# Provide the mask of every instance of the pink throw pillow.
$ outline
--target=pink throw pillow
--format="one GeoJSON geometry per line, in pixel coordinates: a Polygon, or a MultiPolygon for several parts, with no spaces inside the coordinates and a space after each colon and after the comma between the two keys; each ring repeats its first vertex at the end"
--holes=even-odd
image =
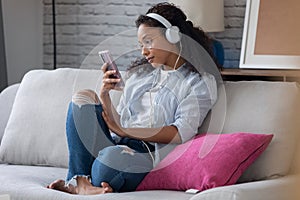
{"type": "Polygon", "coordinates": [[[220,186],[231,185],[235,183],[242,174],[259,156],[267,147],[272,139],[273,135],[269,134],[233,133],[231,134],[204,134],[198,135],[193,139],[188,142],[179,145],[160,162],[144,179],[137,188],[137,190],[159,190],[163,189],[168,190],[175,190],[184,191],[190,189],[196,189],[200,191],[220,186]]]}

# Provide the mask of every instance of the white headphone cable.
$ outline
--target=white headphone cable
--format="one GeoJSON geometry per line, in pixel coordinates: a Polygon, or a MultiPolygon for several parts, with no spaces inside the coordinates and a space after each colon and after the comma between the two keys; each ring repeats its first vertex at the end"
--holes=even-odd
{"type": "Polygon", "coordinates": [[[174,71],[176,68],[176,66],[178,62],[180,57],[181,57],[182,48],[182,44],[180,40],[179,46],[180,44],[180,48],[179,53],[174,66],[173,69],[174,71]]]}
{"type": "Polygon", "coordinates": [[[153,167],[155,162],[155,161],[153,156],[147,144],[142,140],[141,140],[146,147],[151,158],[153,163],[153,167]]]}
{"type": "MultiPolygon", "coordinates": [[[[153,124],[153,108],[152,95],[151,90],[153,89],[152,87],[149,91],[150,103],[150,128],[152,128],[153,124]]],[[[179,53],[174,66],[173,69],[174,71],[175,69],[180,57],[181,57],[182,47],[181,40],[179,44],[180,46],[180,48],[179,53]]],[[[142,140],[141,140],[146,147],[151,158],[153,162],[153,166],[155,161],[153,156],[147,144],[142,140]]]]}

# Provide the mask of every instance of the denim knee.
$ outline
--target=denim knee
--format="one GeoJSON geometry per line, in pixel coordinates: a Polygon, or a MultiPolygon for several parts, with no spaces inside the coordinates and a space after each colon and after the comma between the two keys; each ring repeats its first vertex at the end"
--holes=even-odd
{"type": "Polygon", "coordinates": [[[66,129],[67,138],[69,153],[69,168],[67,177],[67,181],[71,180],[73,176],[80,175],[85,175],[89,176],[91,173],[91,168],[94,160],[98,155],[99,150],[111,145],[114,145],[113,140],[110,135],[109,130],[105,122],[102,117],[102,106],[100,105],[87,104],[79,106],[72,102],[70,102],[67,116],[66,129]]]}
{"type": "Polygon", "coordinates": [[[135,153],[134,154],[126,152],[123,147],[117,146],[106,147],[106,148],[99,152],[97,159],[93,162],[91,177],[93,186],[100,186],[101,182],[105,182],[109,183],[115,192],[119,192],[134,191],[138,185],[149,171],[152,169],[152,162],[147,154],[135,153]]]}
{"type": "Polygon", "coordinates": [[[78,105],[79,106],[90,104],[94,105],[98,105],[100,104],[100,100],[98,96],[95,91],[89,89],[85,89],[77,92],[72,96],[72,102],[78,105]]]}

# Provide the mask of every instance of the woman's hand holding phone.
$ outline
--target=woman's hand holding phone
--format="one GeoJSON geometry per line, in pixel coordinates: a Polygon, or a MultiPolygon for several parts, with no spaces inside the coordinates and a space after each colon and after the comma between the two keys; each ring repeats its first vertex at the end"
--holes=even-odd
{"type": "Polygon", "coordinates": [[[101,51],[100,50],[99,55],[102,59],[104,63],[101,68],[102,72],[103,70],[102,85],[100,91],[100,99],[103,107],[111,108],[111,100],[109,95],[109,91],[113,89],[114,90],[122,90],[124,86],[124,83],[122,79],[121,75],[115,63],[112,59],[108,50],[105,51],[101,51]]]}
{"type": "Polygon", "coordinates": [[[116,64],[112,58],[109,51],[108,50],[104,50],[99,52],[99,55],[104,63],[104,64],[101,69],[102,69],[103,73],[104,73],[103,80],[104,81],[108,84],[110,84],[109,88],[117,90],[122,90],[124,86],[124,82],[123,81],[120,73],[116,64]],[[113,86],[112,88],[110,87],[113,86]]]}
{"type": "Polygon", "coordinates": [[[102,84],[100,92],[100,96],[108,94],[110,90],[114,89],[115,90],[121,90],[123,89],[116,86],[121,80],[122,79],[112,78],[111,79],[112,75],[114,75],[116,73],[115,70],[107,70],[108,64],[106,63],[104,63],[101,68],[102,72],[103,70],[102,84]]]}

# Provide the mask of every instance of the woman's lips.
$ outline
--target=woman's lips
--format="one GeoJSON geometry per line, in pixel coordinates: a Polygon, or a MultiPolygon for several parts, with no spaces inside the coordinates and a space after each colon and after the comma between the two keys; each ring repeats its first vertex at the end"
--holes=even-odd
{"type": "Polygon", "coordinates": [[[151,62],[152,64],[154,57],[154,56],[146,58],[150,64],[151,62]]]}

